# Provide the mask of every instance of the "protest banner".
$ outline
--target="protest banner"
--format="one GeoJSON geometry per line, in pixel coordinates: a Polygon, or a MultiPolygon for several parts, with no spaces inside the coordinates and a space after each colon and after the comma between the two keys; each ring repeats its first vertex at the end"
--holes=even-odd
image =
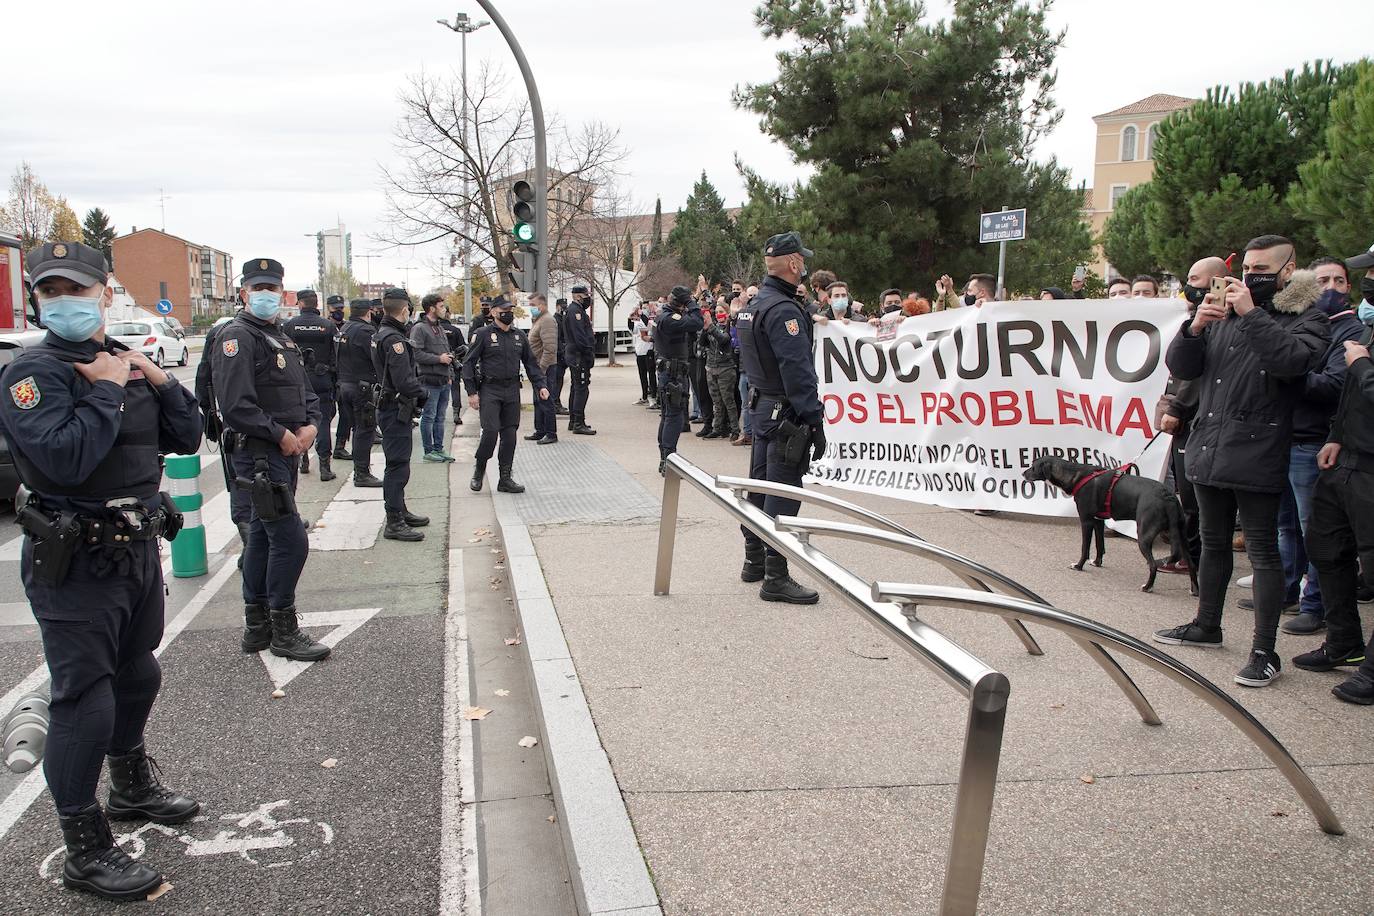
{"type": "Polygon", "coordinates": [[[1072,501],[1049,483],[1025,481],[1022,473],[1042,454],[1111,468],[1135,461],[1140,474],[1161,479],[1170,449],[1167,435],[1154,442],[1153,410],[1168,380],[1164,354],[1188,313],[1182,299],[1133,299],[1126,302],[1071,300],[999,302],[905,318],[891,339],[879,340],[874,325],[833,321],[816,328],[815,360],[829,441],[823,458],[811,465],[810,482],[953,508],[1001,510],[1052,516],[1074,516],[1072,501]]]}

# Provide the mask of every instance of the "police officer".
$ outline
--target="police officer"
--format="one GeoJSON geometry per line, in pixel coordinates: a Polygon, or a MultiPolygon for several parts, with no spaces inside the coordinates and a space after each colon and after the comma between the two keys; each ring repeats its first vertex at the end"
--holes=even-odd
{"type": "MultiPolygon", "coordinates": [[[[440,324],[447,338],[454,365],[460,367],[468,352],[466,337],[461,326],[454,322],[446,310],[440,320],[440,324]]],[[[461,371],[454,371],[451,386],[452,412],[455,427],[462,425],[462,384],[461,371]]]]}
{"type": "Polygon", "coordinates": [[[386,523],[383,536],[389,539],[411,542],[423,541],[425,534],[415,529],[429,525],[429,518],[409,512],[405,502],[405,488],[409,480],[413,445],[412,420],[418,416],[425,401],[425,394],[417,378],[415,358],[405,329],[410,309],[410,300],[406,290],[395,288],[386,291],[382,300],[384,316],[373,341],[373,364],[381,390],[378,411],[383,437],[383,449],[386,463],[383,478],[383,488],[386,523]]]}
{"type": "MultiPolygon", "coordinates": [[[[810,460],[818,460],[825,450],[824,420],[812,355],[812,323],[799,296],[799,286],[806,273],[805,259],[812,256],[795,231],[770,237],[764,249],[767,277],[749,306],[737,315],[741,361],[751,385],[750,405],[753,431],[750,477],[801,487],[810,460]]],[[[763,581],[760,598],[804,605],[818,602],[818,593],[795,582],[788,574],[787,560],[745,528],[745,561],[740,578],[747,582],[763,581]]],[[[795,515],[801,506],[797,500],[751,493],[749,499],[771,516],[795,515]]]]}
{"type": "Polygon", "coordinates": [[[564,319],[564,327],[566,347],[565,356],[571,375],[571,392],[569,398],[569,430],[575,434],[595,435],[596,431],[586,424],[585,413],[589,393],[590,377],[595,358],[595,337],[591,315],[592,298],[586,286],[578,285],[572,288],[572,299],[564,319]]]}
{"type": "Polygon", "coordinates": [[[144,729],[162,680],[154,651],[163,635],[164,593],[158,538],[175,536],[181,518],[159,491],[162,453],[197,453],[201,440],[201,417],[193,395],[145,356],[105,337],[104,313],[112,297],[107,264],[99,251],[73,241],[42,245],[26,255],[47,334],[41,345],[23,350],[4,372],[0,422],[20,477],[33,495],[16,501],[18,520],[27,534],[21,552],[21,578],[40,631],[51,680],[50,721],[43,766],[66,844],[65,885],[115,899],[140,899],[162,883],[162,875],[118,849],[95,794],[103,759],[108,754],[110,785],[108,815],[174,825],[195,817],[201,805],[163,786],[144,747],[144,729]]]}
{"type": "Polygon", "coordinates": [[[561,297],[556,300],[554,316],[557,328],[557,360],[550,378],[550,386],[551,398],[554,402],[554,416],[561,416],[569,413],[561,398],[564,380],[568,367],[566,359],[566,338],[565,327],[568,302],[566,298],[561,297]]]}
{"type": "MultiPolygon", "coordinates": [[[[319,477],[322,482],[332,481],[336,476],[330,465],[334,442],[331,427],[336,409],[337,365],[336,326],[322,315],[318,306],[318,295],[312,290],[303,290],[296,294],[301,313],[285,323],[283,330],[295,343],[304,357],[309,381],[320,405],[321,419],[315,446],[319,462],[319,477]]],[[[308,450],[301,458],[301,473],[310,473],[309,455],[308,450]]]]}
{"type": "Polygon", "coordinates": [[[326,303],[328,310],[328,318],[335,325],[336,329],[341,327],[344,321],[345,298],[340,295],[332,295],[327,298],[326,303]]]}
{"type": "Polygon", "coordinates": [[[212,370],[213,362],[207,355],[213,352],[220,335],[230,322],[223,322],[213,326],[207,333],[203,349],[203,357],[197,367],[195,382],[195,396],[203,411],[205,438],[218,444],[229,496],[231,521],[235,524],[240,538],[241,548],[237,564],[240,571],[243,566],[243,551],[247,546],[251,519],[251,501],[249,492],[233,485],[235,474],[230,456],[223,449],[224,428],[219,414],[215,396],[212,370]]]}
{"type": "Polygon", "coordinates": [[[339,436],[334,454],[335,458],[347,459],[348,453],[344,451],[345,425],[352,433],[353,486],[363,488],[380,488],[384,484],[370,472],[370,456],[375,436],[375,403],[373,392],[377,377],[372,358],[375,329],[372,319],[374,308],[370,299],[355,299],[350,302],[349,316],[341,330],[338,357],[341,418],[339,436]]]}
{"type": "Polygon", "coordinates": [[[302,661],[318,661],[331,652],[299,629],[294,594],[309,551],[307,532],[294,501],[301,456],[314,444],[320,418],[318,401],[308,381],[303,355],[278,324],[283,292],[284,268],[274,259],[259,258],[245,262],[241,294],[247,307],[220,332],[215,350],[209,353],[221,416],[232,443],[236,485],[250,493],[252,513],[244,555],[242,585],[245,608],[245,626],[240,645],[245,653],[268,649],[275,655],[302,661]]]}
{"type": "Polygon", "coordinates": [[[659,316],[655,345],[657,374],[661,411],[658,438],[660,457],[659,473],[664,474],[667,457],[676,451],[679,438],[683,431],[689,397],[690,371],[690,355],[692,343],[705,326],[699,306],[686,287],[678,286],[671,291],[669,304],[659,316]]]}
{"type": "Polygon", "coordinates": [[[469,347],[480,329],[492,322],[491,313],[491,297],[481,296],[479,300],[479,314],[473,317],[468,332],[469,347]]]}
{"type": "MultiPolygon", "coordinates": [[[[478,411],[482,433],[477,451],[474,472],[470,485],[472,491],[481,491],[487,463],[500,442],[498,457],[499,478],[498,490],[510,493],[521,493],[526,489],[511,477],[521,410],[519,373],[522,365],[532,382],[543,377],[524,332],[514,328],[514,307],[500,294],[492,301],[493,323],[484,327],[473,338],[469,352],[463,364],[463,376],[469,395],[469,407],[478,411]]],[[[538,387],[537,396],[545,400],[550,396],[547,387],[538,387]]]]}

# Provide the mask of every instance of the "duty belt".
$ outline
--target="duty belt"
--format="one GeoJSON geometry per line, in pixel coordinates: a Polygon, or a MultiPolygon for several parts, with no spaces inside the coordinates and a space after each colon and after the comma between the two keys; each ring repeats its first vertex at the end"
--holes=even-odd
{"type": "Polygon", "coordinates": [[[87,545],[119,546],[130,542],[154,540],[163,536],[170,529],[170,520],[166,513],[160,510],[136,527],[124,519],[114,519],[83,517],[77,517],[82,529],[82,541],[87,545]]]}

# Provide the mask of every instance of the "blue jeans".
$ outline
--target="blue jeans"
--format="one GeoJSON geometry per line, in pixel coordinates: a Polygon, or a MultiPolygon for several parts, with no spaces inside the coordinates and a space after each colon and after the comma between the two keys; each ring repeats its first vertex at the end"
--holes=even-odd
{"type": "MultiPolygon", "coordinates": [[[[1302,588],[1300,599],[1300,611],[1324,618],[1325,612],[1315,567],[1307,561],[1304,541],[1311,516],[1312,496],[1318,477],[1317,458],[1322,443],[1299,443],[1291,446],[1289,477],[1296,525],[1287,525],[1282,508],[1280,520],[1280,550],[1284,557],[1286,574],[1289,569],[1289,557],[1292,553],[1297,573],[1289,579],[1290,583],[1305,571],[1307,584],[1302,588]]],[[[1294,595],[1296,589],[1290,585],[1289,598],[1294,595]]]]}
{"type": "Polygon", "coordinates": [[[740,410],[743,434],[752,436],[752,412],[749,408],[749,379],[741,366],[739,378],[739,389],[741,401],[740,410]]]}
{"type": "Polygon", "coordinates": [[[420,428],[423,450],[425,454],[444,451],[444,425],[451,393],[451,385],[445,384],[440,386],[423,386],[427,397],[420,421],[420,428]]]}

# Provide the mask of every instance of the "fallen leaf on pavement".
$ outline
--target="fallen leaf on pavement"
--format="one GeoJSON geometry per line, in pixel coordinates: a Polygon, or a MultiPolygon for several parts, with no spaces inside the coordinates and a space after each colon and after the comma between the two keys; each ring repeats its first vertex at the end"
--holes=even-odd
{"type": "Polygon", "coordinates": [[[479,543],[481,539],[479,538],[470,538],[467,543],[472,544],[479,543]]]}
{"type": "Polygon", "coordinates": [[[1272,817],[1286,817],[1287,813],[1281,810],[1277,810],[1270,813],[1272,817]]]}
{"type": "Polygon", "coordinates": [[[321,767],[331,769],[337,767],[338,761],[336,758],[328,758],[321,762],[321,767]]]}
{"type": "Polygon", "coordinates": [[[1060,703],[1056,704],[1050,704],[1049,708],[1058,710],[1065,708],[1065,704],[1060,703]]]}
{"type": "Polygon", "coordinates": [[[285,697],[285,692],[280,689],[275,689],[271,695],[273,699],[280,699],[285,697]]]}
{"type": "Polygon", "coordinates": [[[1084,774],[1080,777],[1080,781],[1086,784],[1091,784],[1095,783],[1095,777],[1091,774],[1084,774]]]}
{"type": "Polygon", "coordinates": [[[504,641],[507,646],[518,646],[523,642],[518,634],[516,636],[507,638],[504,641]]]}
{"type": "Polygon", "coordinates": [[[174,886],[168,882],[163,882],[160,886],[147,895],[146,899],[150,902],[157,900],[172,890],[174,886]]]}
{"type": "Polygon", "coordinates": [[[496,689],[494,692],[495,695],[499,697],[505,697],[510,695],[510,691],[506,689],[496,689]]]}
{"type": "Polygon", "coordinates": [[[546,818],[549,823],[556,823],[556,815],[550,815],[546,818]]]}
{"type": "Polygon", "coordinates": [[[523,748],[532,748],[538,744],[538,739],[532,736],[524,736],[518,743],[519,746],[523,748]]]}
{"type": "Polygon", "coordinates": [[[470,706],[465,709],[464,718],[471,721],[482,720],[492,712],[492,710],[475,706],[470,706]]]}

